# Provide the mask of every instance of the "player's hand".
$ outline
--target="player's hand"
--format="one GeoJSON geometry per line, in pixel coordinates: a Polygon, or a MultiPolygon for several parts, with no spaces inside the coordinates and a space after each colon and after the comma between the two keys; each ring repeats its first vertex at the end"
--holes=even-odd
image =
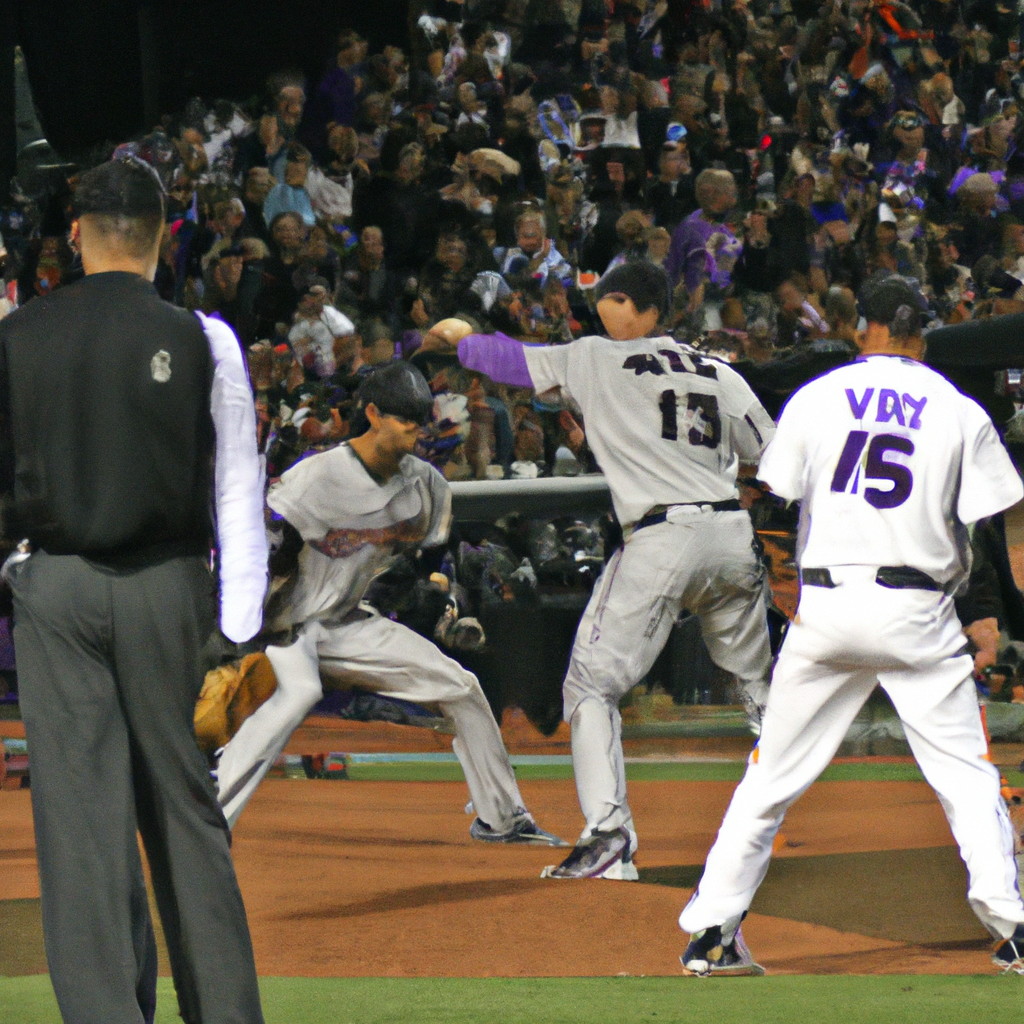
{"type": "Polygon", "coordinates": [[[420,350],[445,354],[453,354],[457,351],[458,343],[465,337],[473,332],[472,326],[465,321],[455,318],[450,318],[439,321],[426,333],[420,350]]]}
{"type": "Polygon", "coordinates": [[[963,632],[973,644],[976,649],[974,656],[974,674],[977,679],[983,679],[984,670],[997,663],[997,657],[999,638],[998,621],[994,618],[983,618],[963,627],[963,632]]]}

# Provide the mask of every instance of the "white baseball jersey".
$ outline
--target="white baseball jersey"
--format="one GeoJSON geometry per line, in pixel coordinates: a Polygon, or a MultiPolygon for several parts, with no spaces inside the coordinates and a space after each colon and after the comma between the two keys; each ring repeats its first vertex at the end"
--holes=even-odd
{"type": "Polygon", "coordinates": [[[268,491],[267,504],[296,528],[306,543],[299,555],[299,573],[269,625],[276,630],[310,620],[337,621],[357,606],[373,578],[389,566],[399,551],[440,544],[447,538],[451,521],[451,493],[446,480],[431,466],[410,454],[401,460],[399,473],[383,484],[372,477],[350,445],[346,443],[298,462],[268,491]]]}
{"type": "Polygon", "coordinates": [[[608,482],[616,513],[622,525],[633,524],[654,506],[729,500],[737,497],[736,476],[740,463],[756,463],[775,426],[745,381],[726,364],[706,357],[666,336],[622,342],[590,335],[563,346],[524,346],[528,370],[538,394],[558,386],[579,404],[584,416],[587,439],[608,482]]]}
{"type": "Polygon", "coordinates": [[[965,524],[1003,509],[1019,499],[1024,489],[986,413],[938,374],[920,363],[894,356],[873,355],[834,370],[797,390],[783,411],[777,433],[761,461],[759,474],[781,497],[802,499],[802,565],[832,569],[834,586],[803,586],[798,615],[788,630],[774,670],[756,753],[732,798],[696,892],[679,917],[682,929],[694,933],[716,924],[727,934],[736,931],[764,876],[783,814],[833,759],[856,715],[879,683],[887,693],[902,722],[912,752],[938,796],[968,871],[970,905],[994,938],[1007,938],[1024,919],[1013,856],[1013,833],[979,713],[971,659],[949,592],[970,569],[965,524]],[[944,583],[946,591],[878,585],[875,566],[911,566],[944,583]]]}
{"type": "Polygon", "coordinates": [[[849,565],[908,566],[921,570],[953,591],[970,571],[970,549],[964,525],[1008,508],[1024,495],[1024,488],[987,414],[937,372],[911,359],[875,354],[836,369],[799,389],[784,407],[776,435],[762,458],[758,475],[780,498],[803,499],[798,556],[801,565],[819,567],[849,565]]]}

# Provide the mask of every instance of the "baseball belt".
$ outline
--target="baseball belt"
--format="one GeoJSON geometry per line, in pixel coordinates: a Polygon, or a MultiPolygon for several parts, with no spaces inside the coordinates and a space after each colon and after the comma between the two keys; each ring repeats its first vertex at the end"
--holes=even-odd
{"type": "MultiPolygon", "coordinates": [[[[883,566],[877,570],[875,581],[878,585],[891,589],[918,589],[934,591],[944,591],[944,586],[922,571],[908,566],[883,566]]],[[[837,585],[834,581],[828,568],[807,567],[801,569],[801,581],[804,585],[828,588],[833,588],[837,585]]]]}
{"type": "Polygon", "coordinates": [[[701,511],[741,511],[741,506],[737,498],[714,502],[699,502],[677,503],[671,506],[648,512],[633,525],[633,532],[643,528],[665,522],[670,508],[683,507],[691,507],[701,511]]]}

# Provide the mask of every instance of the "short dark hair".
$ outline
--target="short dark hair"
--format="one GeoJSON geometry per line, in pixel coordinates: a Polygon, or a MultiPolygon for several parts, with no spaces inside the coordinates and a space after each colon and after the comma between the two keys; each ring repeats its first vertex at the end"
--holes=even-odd
{"type": "Polygon", "coordinates": [[[285,219],[294,219],[298,224],[301,230],[305,230],[306,225],[301,214],[293,210],[284,210],[274,216],[269,226],[269,231],[273,234],[274,229],[279,222],[285,219]]]}
{"type": "Polygon", "coordinates": [[[362,37],[353,29],[349,28],[341,31],[338,36],[336,45],[338,50],[345,50],[362,42],[362,37]]]}
{"type": "Polygon", "coordinates": [[[914,337],[921,332],[921,304],[918,292],[908,280],[895,274],[878,281],[868,281],[861,289],[857,298],[866,322],[886,326],[894,337],[914,337]]]}
{"type": "Polygon", "coordinates": [[[371,402],[383,415],[392,415],[421,424],[427,424],[433,409],[433,397],[426,379],[417,368],[406,362],[396,362],[384,366],[372,372],[361,385],[356,395],[358,408],[363,411],[371,402]]]}
{"type": "Polygon", "coordinates": [[[90,216],[106,238],[138,259],[148,253],[159,236],[165,213],[163,189],[155,171],[138,158],[130,160],[113,160],[86,171],[81,177],[75,190],[73,207],[75,217],[90,216]]]}
{"type": "Polygon", "coordinates": [[[296,87],[305,92],[307,87],[306,77],[301,71],[294,69],[283,69],[268,76],[266,83],[267,93],[275,101],[283,89],[290,87],[296,87]]]}
{"type": "Polygon", "coordinates": [[[618,292],[627,295],[633,302],[638,313],[642,313],[654,307],[662,317],[668,312],[671,288],[668,276],[660,266],[646,261],[630,261],[608,271],[598,282],[595,291],[597,301],[610,294],[618,292]]]}

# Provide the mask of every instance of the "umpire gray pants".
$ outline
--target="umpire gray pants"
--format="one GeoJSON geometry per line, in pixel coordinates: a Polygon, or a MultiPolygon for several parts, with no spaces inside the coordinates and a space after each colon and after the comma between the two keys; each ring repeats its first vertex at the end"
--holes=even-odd
{"type": "Polygon", "coordinates": [[[201,557],[181,557],[132,571],[110,571],[76,556],[51,556],[39,551],[13,571],[16,650],[20,700],[30,755],[31,787],[47,960],[60,1009],[66,1024],[135,1024],[152,1019],[155,1004],[156,954],[136,833],[141,832],[169,952],[181,1016],[189,1024],[262,1024],[251,940],[229,850],[230,837],[193,730],[194,707],[203,680],[198,654],[214,623],[213,580],[201,557]]]}

